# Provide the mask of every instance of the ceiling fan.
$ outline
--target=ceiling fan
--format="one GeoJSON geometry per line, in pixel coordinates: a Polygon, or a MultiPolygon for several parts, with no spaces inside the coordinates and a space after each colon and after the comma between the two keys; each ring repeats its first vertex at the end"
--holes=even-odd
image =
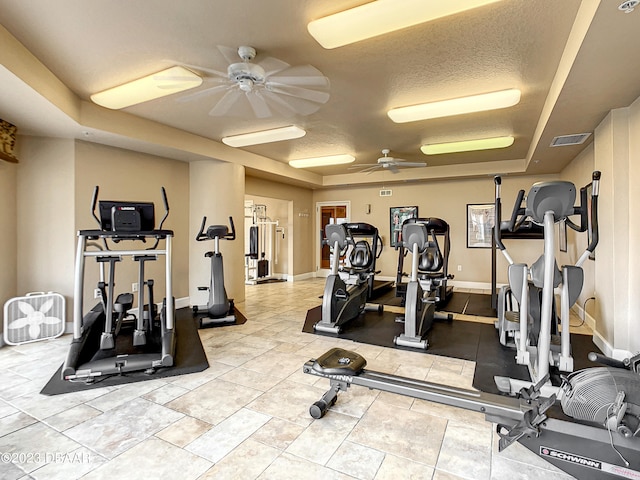
{"type": "Polygon", "coordinates": [[[178,101],[187,102],[212,98],[214,104],[208,115],[214,116],[233,115],[231,116],[266,118],[279,114],[284,116],[297,115],[308,115],[316,111],[329,100],[329,79],[312,65],[292,66],[281,60],[271,57],[265,57],[253,63],[257,51],[251,46],[241,46],[237,49],[218,45],[218,49],[228,63],[226,72],[195,65],[183,65],[206,75],[203,83],[208,86],[193,93],[180,97],[178,101]]]}
{"type": "Polygon", "coordinates": [[[399,168],[406,167],[424,167],[428,164],[424,162],[409,162],[405,160],[388,156],[391,151],[388,149],[383,149],[382,152],[383,156],[377,159],[377,163],[365,164],[361,164],[350,168],[352,169],[364,167],[360,172],[362,173],[369,174],[378,169],[386,169],[395,174],[399,172],[399,168]]]}

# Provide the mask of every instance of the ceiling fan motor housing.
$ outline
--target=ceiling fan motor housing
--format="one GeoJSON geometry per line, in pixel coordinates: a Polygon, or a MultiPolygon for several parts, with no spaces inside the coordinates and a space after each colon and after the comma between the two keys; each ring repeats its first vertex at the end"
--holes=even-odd
{"type": "Polygon", "coordinates": [[[229,79],[239,84],[240,88],[245,91],[250,91],[254,85],[263,85],[265,81],[265,71],[261,66],[251,63],[235,63],[228,66],[228,75],[229,79]]]}

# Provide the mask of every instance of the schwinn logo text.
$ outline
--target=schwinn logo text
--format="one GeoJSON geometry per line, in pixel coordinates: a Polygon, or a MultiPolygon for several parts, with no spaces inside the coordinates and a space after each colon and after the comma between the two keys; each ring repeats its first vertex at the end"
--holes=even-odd
{"type": "Polygon", "coordinates": [[[596,460],[565,452],[542,446],[540,448],[540,455],[544,457],[549,457],[568,462],[595,469],[602,470],[602,462],[596,460]]]}

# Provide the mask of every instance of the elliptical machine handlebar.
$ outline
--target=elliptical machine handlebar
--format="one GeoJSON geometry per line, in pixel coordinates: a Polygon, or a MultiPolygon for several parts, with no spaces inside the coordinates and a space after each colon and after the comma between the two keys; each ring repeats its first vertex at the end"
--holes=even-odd
{"type": "Polygon", "coordinates": [[[227,226],[223,225],[215,225],[209,226],[206,232],[204,230],[206,223],[207,217],[204,215],[200,229],[196,237],[196,241],[203,241],[219,239],[230,240],[235,240],[236,236],[235,228],[233,220],[231,216],[229,216],[229,221],[231,229],[230,233],[227,226]]]}

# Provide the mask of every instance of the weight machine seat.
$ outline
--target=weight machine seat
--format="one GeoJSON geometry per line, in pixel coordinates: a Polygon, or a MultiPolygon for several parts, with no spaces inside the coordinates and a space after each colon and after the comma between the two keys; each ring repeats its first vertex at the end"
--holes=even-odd
{"type": "Polygon", "coordinates": [[[357,375],[363,370],[366,365],[366,360],[360,355],[352,351],[345,350],[340,348],[333,348],[328,351],[316,359],[313,364],[313,370],[321,374],[330,375],[349,375],[347,376],[357,375]]]}

